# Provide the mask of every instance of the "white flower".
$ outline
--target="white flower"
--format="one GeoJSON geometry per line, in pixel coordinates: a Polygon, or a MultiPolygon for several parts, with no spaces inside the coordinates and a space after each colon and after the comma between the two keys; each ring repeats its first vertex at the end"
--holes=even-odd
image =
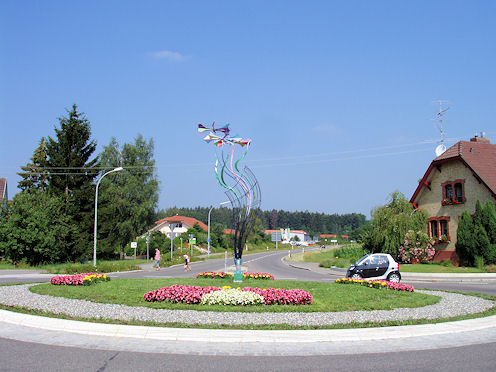
{"type": "Polygon", "coordinates": [[[201,300],[201,304],[214,305],[214,304],[227,305],[249,305],[264,304],[265,300],[262,296],[256,293],[249,291],[243,291],[236,289],[222,289],[224,290],[214,291],[203,295],[201,300]]]}

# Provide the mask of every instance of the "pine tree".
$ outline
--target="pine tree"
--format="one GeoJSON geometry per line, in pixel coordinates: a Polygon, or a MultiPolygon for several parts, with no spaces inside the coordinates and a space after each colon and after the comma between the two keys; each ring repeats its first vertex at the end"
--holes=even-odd
{"type": "Polygon", "coordinates": [[[482,223],[486,231],[491,244],[496,244],[496,211],[494,203],[491,201],[487,201],[483,208],[483,212],[482,223]]]}
{"type": "Polygon", "coordinates": [[[487,262],[491,259],[490,254],[490,242],[485,228],[483,223],[484,219],[484,215],[481,200],[477,200],[476,207],[473,219],[473,224],[474,228],[473,232],[474,242],[474,255],[484,258],[484,262],[487,262]]]}
{"type": "Polygon", "coordinates": [[[465,266],[473,266],[474,262],[474,228],[472,219],[468,212],[465,209],[462,214],[459,221],[457,232],[457,236],[456,251],[460,261],[460,265],[465,266]]]}
{"type": "Polygon", "coordinates": [[[45,191],[48,185],[47,174],[45,168],[47,164],[46,141],[44,137],[42,137],[38,147],[34,151],[33,155],[31,158],[31,162],[21,168],[23,172],[16,173],[23,178],[18,183],[18,187],[22,190],[36,190],[45,191]]]}
{"type": "Polygon", "coordinates": [[[487,201],[485,205],[484,205],[482,222],[487,234],[490,243],[489,250],[486,261],[488,264],[492,264],[496,263],[496,212],[495,207],[492,201],[487,201]]]}
{"type": "Polygon", "coordinates": [[[75,103],[67,113],[67,117],[59,117],[60,128],[55,128],[56,139],[49,137],[46,147],[47,159],[47,166],[50,170],[48,188],[54,195],[63,195],[66,205],[65,213],[70,216],[79,226],[78,234],[72,236],[66,244],[72,246],[70,259],[73,260],[89,256],[92,250],[93,228],[94,192],[95,188],[93,182],[97,174],[94,168],[98,162],[97,158],[90,160],[96,148],[96,142],[90,139],[91,133],[90,124],[84,113],[79,112],[75,103]]]}

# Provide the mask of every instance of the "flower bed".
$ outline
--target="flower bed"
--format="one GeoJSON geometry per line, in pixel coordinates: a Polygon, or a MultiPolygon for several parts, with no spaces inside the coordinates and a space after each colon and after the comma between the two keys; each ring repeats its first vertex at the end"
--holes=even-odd
{"type": "Polygon", "coordinates": [[[158,302],[165,301],[175,303],[198,304],[203,303],[203,297],[208,294],[205,300],[205,304],[242,305],[260,304],[271,305],[275,304],[286,305],[304,305],[311,304],[313,300],[313,296],[309,293],[300,289],[280,289],[270,288],[264,289],[247,287],[234,289],[232,292],[230,286],[218,287],[203,287],[183,285],[174,285],[170,287],[164,287],[144,294],[145,301],[152,302],[158,302]],[[263,301],[259,302],[255,299],[259,297],[248,294],[237,293],[240,292],[250,292],[262,297],[263,301]],[[218,291],[223,293],[213,295],[213,293],[218,291]]]}
{"type": "Polygon", "coordinates": [[[229,305],[240,306],[255,305],[264,304],[264,297],[254,292],[249,291],[245,291],[237,289],[229,288],[211,292],[204,295],[201,300],[201,304],[206,305],[213,305],[217,304],[222,305],[229,305]]]}
{"type": "Polygon", "coordinates": [[[204,287],[184,285],[172,285],[174,286],[160,288],[160,289],[151,291],[144,294],[144,299],[149,302],[158,302],[165,301],[173,303],[199,304],[203,295],[211,292],[220,290],[222,288],[214,287],[204,287]]]}
{"type": "Polygon", "coordinates": [[[72,285],[76,286],[81,285],[89,285],[104,281],[110,281],[110,277],[104,274],[90,273],[82,273],[80,274],[71,275],[55,276],[51,278],[50,283],[54,285],[72,285]]]}
{"type": "Polygon", "coordinates": [[[409,285],[387,281],[381,280],[367,280],[361,279],[341,278],[336,279],[336,283],[343,284],[357,284],[368,287],[373,288],[385,288],[394,290],[403,291],[414,292],[414,287],[409,285]]]}
{"type": "Polygon", "coordinates": [[[251,291],[259,294],[264,297],[266,306],[267,305],[277,304],[282,305],[308,305],[312,303],[313,297],[310,293],[300,289],[281,289],[269,288],[265,289],[246,287],[241,290],[246,291],[251,291]]]}
{"type": "MultiPolygon", "coordinates": [[[[229,277],[227,278],[232,278],[233,274],[232,273],[222,272],[205,272],[197,274],[196,278],[204,278],[219,279],[229,277]]],[[[262,273],[256,272],[258,273],[243,273],[243,278],[248,279],[256,279],[275,280],[274,276],[268,273],[262,273]]]]}

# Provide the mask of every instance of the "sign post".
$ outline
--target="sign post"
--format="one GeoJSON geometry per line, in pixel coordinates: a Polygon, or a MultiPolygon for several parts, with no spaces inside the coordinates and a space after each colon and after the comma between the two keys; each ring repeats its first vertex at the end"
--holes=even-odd
{"type": "Polygon", "coordinates": [[[150,236],[148,233],[146,236],[147,253],[147,262],[149,259],[149,248],[150,236]]]}
{"type": "Polygon", "coordinates": [[[134,250],[134,258],[136,261],[136,256],[137,242],[131,242],[131,248],[135,249],[134,250]]]}

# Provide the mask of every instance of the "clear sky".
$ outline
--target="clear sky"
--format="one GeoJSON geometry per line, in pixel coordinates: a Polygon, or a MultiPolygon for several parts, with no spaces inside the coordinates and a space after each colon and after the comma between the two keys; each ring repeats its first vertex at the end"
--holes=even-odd
{"type": "Polygon", "coordinates": [[[262,209],[307,210],[328,213],[360,212],[369,215],[371,208],[384,204],[389,193],[397,189],[409,198],[432,160],[440,135],[434,120],[440,98],[449,101],[444,123],[449,145],[483,131],[496,144],[496,1],[120,1],[7,1],[0,1],[0,177],[7,177],[10,199],[17,192],[18,170],[29,161],[42,136],[54,136],[54,125],[75,102],[91,122],[92,134],[100,151],[114,135],[120,143],[132,142],[138,133],[154,139],[157,173],[161,183],[159,207],[211,205],[227,200],[214,177],[215,146],[204,143],[196,130],[198,123],[231,124],[232,133],[253,139],[252,146],[244,163],[252,169],[262,188],[262,209]]]}

